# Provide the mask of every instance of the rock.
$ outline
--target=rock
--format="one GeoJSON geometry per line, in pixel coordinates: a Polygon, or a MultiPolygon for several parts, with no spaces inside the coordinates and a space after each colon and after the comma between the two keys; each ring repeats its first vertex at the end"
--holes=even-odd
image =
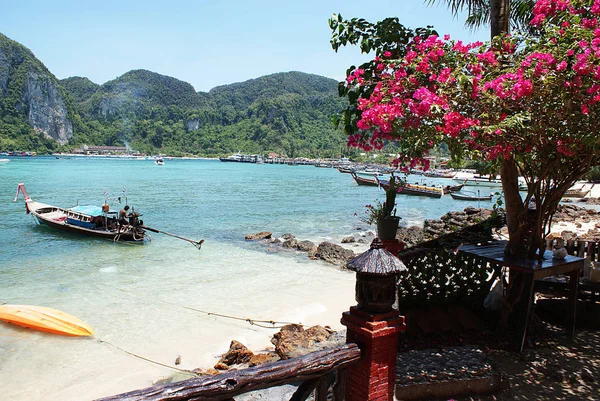
{"type": "Polygon", "coordinates": [[[251,357],[249,361],[249,367],[251,367],[259,365],[266,363],[274,362],[280,359],[279,355],[273,352],[269,352],[271,353],[264,353],[256,354],[251,357]]]}
{"type": "Polygon", "coordinates": [[[405,227],[399,227],[396,236],[397,239],[403,242],[408,246],[412,246],[425,241],[425,231],[421,228],[416,226],[412,226],[407,228],[405,227]]]}
{"type": "MultiPolygon", "coordinates": [[[[239,364],[248,363],[254,354],[244,345],[237,341],[233,340],[230,345],[229,351],[222,355],[221,359],[219,360],[218,364],[224,364],[230,366],[239,364]]],[[[215,369],[221,369],[215,366],[215,369]]]]}
{"type": "Polygon", "coordinates": [[[328,340],[332,332],[326,328],[320,325],[316,325],[305,330],[305,334],[309,339],[309,341],[316,342],[322,342],[328,340]]]}
{"type": "Polygon", "coordinates": [[[285,248],[296,248],[298,244],[298,242],[295,238],[291,238],[289,239],[284,241],[282,245],[285,248]]]}
{"type": "Polygon", "coordinates": [[[346,264],[349,260],[355,256],[354,252],[350,250],[344,248],[339,245],[328,242],[323,242],[319,244],[319,245],[314,256],[323,260],[329,263],[341,266],[346,264]]]}
{"type": "Polygon", "coordinates": [[[284,326],[278,333],[276,333],[271,340],[271,344],[275,345],[275,350],[281,359],[287,359],[303,355],[313,351],[310,347],[313,347],[315,342],[323,342],[328,340],[331,336],[331,332],[322,326],[314,326],[306,330],[301,325],[293,324],[284,326]]]}
{"type": "Polygon", "coordinates": [[[271,232],[258,232],[260,233],[251,234],[247,234],[245,237],[246,240],[258,240],[267,239],[271,238],[272,234],[271,232]]]}
{"type": "Polygon", "coordinates": [[[348,237],[344,237],[341,241],[341,243],[352,243],[356,242],[356,239],[352,236],[346,236],[348,237]]]}
{"type": "Polygon", "coordinates": [[[228,365],[221,362],[218,362],[218,363],[214,365],[214,369],[220,371],[225,370],[229,370],[230,367],[228,365]]]}
{"type": "Polygon", "coordinates": [[[174,364],[176,365],[180,365],[181,363],[181,357],[179,354],[175,360],[174,364]]]}
{"type": "Polygon", "coordinates": [[[26,119],[35,132],[43,134],[47,138],[52,139],[61,144],[66,144],[73,136],[73,124],[68,116],[72,111],[73,106],[69,106],[65,96],[66,92],[62,87],[56,77],[48,71],[38,59],[26,48],[19,43],[7,40],[0,36],[0,85],[0,102],[5,102],[3,111],[13,109],[21,118],[26,119]]]}
{"type": "MultiPolygon", "coordinates": [[[[192,370],[192,373],[199,375],[215,375],[220,373],[217,369],[213,368],[204,369],[200,368],[199,368],[192,370]]],[[[226,370],[228,369],[224,369],[222,370],[226,370]]]]}
{"type": "Polygon", "coordinates": [[[282,235],[282,239],[285,241],[295,238],[295,236],[289,233],[287,233],[282,235]]]}
{"type": "Polygon", "coordinates": [[[305,252],[309,252],[316,248],[316,246],[313,242],[306,240],[302,240],[304,241],[299,241],[296,246],[298,250],[305,252]]]}

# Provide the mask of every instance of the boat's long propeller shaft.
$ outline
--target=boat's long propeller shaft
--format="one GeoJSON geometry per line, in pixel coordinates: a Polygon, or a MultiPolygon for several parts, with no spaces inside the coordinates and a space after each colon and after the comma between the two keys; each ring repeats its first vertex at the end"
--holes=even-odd
{"type": "Polygon", "coordinates": [[[204,240],[197,241],[177,235],[153,228],[142,225],[141,228],[145,229],[152,232],[159,233],[174,237],[191,243],[198,249],[200,250],[204,240]]]}

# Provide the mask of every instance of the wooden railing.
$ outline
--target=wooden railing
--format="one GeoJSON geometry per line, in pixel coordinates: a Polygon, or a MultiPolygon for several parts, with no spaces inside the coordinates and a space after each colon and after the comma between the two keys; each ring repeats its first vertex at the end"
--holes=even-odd
{"type": "Polygon", "coordinates": [[[554,245],[563,246],[567,249],[567,252],[571,255],[586,258],[592,261],[600,261],[600,245],[598,242],[582,240],[570,240],[566,241],[560,238],[556,239],[552,239],[546,240],[546,249],[553,249],[554,245]]]}
{"type": "Polygon", "coordinates": [[[233,400],[234,396],[257,390],[288,384],[300,384],[290,401],[304,401],[314,392],[316,401],[334,400],[339,401],[343,400],[346,388],[347,366],[351,363],[360,360],[361,352],[357,345],[350,343],[335,348],[311,353],[304,356],[275,362],[241,370],[236,370],[217,375],[195,378],[175,383],[154,386],[96,400],[100,401],[126,401],[142,400],[146,401],[189,400],[197,401],[212,400],[233,400]],[[330,392],[333,398],[327,396],[330,392]]]}

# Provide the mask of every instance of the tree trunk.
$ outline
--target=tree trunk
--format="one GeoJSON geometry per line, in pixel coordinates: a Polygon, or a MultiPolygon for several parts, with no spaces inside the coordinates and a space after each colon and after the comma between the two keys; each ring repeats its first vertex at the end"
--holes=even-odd
{"type": "Polygon", "coordinates": [[[501,167],[501,173],[504,196],[509,239],[505,252],[507,256],[514,257],[523,257],[534,258],[537,250],[539,250],[542,241],[544,212],[536,201],[535,197],[532,197],[531,201],[525,205],[519,191],[518,172],[514,159],[503,160],[501,167]]]}
{"type": "Polygon", "coordinates": [[[491,39],[497,36],[510,32],[510,0],[490,0],[490,15],[491,35],[491,39]]]}

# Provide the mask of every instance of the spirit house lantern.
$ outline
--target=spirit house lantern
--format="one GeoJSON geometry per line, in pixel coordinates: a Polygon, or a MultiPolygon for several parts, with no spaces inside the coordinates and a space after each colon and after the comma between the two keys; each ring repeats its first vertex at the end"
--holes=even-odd
{"type": "Polygon", "coordinates": [[[375,238],[373,241],[369,250],[348,261],[348,268],[357,273],[355,294],[359,310],[372,314],[378,314],[390,312],[394,303],[396,294],[396,279],[397,273],[408,270],[401,260],[385,249],[383,243],[379,238],[375,238]]]}

